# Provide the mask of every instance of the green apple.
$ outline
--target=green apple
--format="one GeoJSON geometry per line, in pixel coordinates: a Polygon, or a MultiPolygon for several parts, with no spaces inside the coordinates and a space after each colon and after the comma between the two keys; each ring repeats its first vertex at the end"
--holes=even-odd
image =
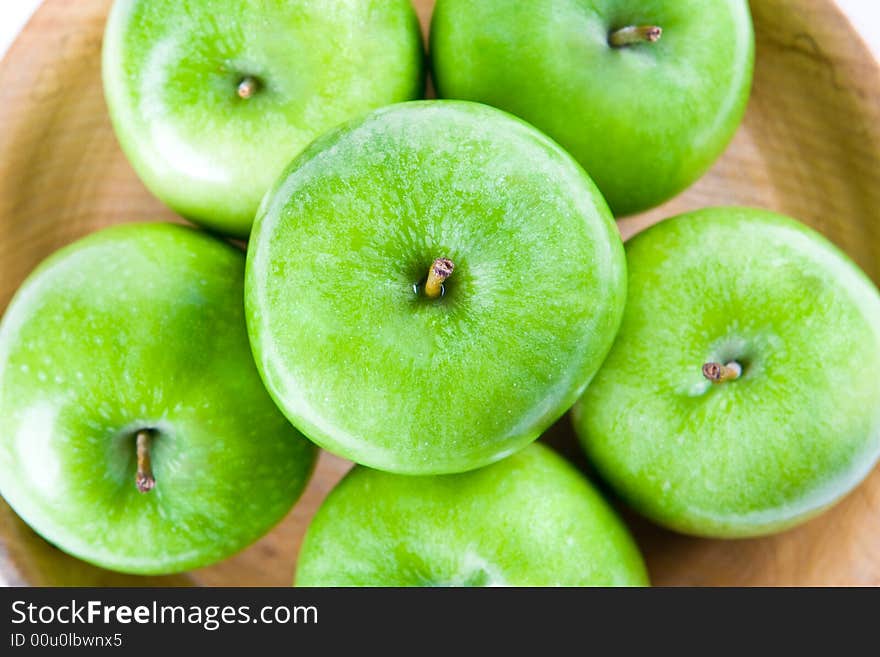
{"type": "Polygon", "coordinates": [[[400,476],[356,466],[331,492],[311,522],[299,554],[296,576],[297,586],[601,586],[648,585],[648,576],[636,545],[610,506],[578,471],[547,447],[535,444],[500,462],[469,473],[434,476],[400,476]]]}
{"type": "Polygon", "coordinates": [[[320,138],[292,163],[262,204],[248,249],[246,304],[249,334],[260,373],[275,401],[297,427],[326,449],[373,468],[408,474],[456,473],[488,464],[526,446],[574,403],[604,359],[618,327],[625,297],[625,260],[621,241],[604,200],[583,170],[558,146],[529,125],[485,105],[452,101],[423,101],[389,106],[320,138]]]}
{"type": "Polygon", "coordinates": [[[290,160],[318,135],[337,124],[381,106],[422,96],[424,81],[424,56],[418,20],[407,0],[116,0],[107,24],[102,55],[105,93],[113,124],[125,153],[148,188],[181,215],[223,233],[247,237],[260,199],[290,160]]]}
{"type": "Polygon", "coordinates": [[[572,153],[593,178],[616,215],[630,214],[656,205],[687,187],[705,172],[727,145],[742,117],[750,89],[754,54],[753,32],[747,0],[506,0],[438,0],[432,21],[431,52],[434,80],[439,96],[485,102],[514,113],[546,132],[572,153]]]}
{"type": "Polygon", "coordinates": [[[316,450],[279,413],[263,387],[249,351],[243,309],[244,253],[228,244],[188,228],[166,224],[134,224],[106,229],[62,249],[43,263],[17,292],[0,325],[0,493],[22,518],[46,539],[73,555],[106,568],[135,573],[168,573],[206,565],[230,555],[260,537],[290,509],[309,479],[316,450]]]}
{"type": "Polygon", "coordinates": [[[872,468],[880,452],[880,294],[863,273],[821,235],[790,219],[757,209],[715,208],[671,218],[635,237],[626,247],[630,276],[629,297],[620,333],[607,360],[575,410],[574,423],[589,457],[616,491],[635,508],[660,524],[686,533],[720,537],[754,536],[785,529],[821,512],[857,485],[872,468]]]}

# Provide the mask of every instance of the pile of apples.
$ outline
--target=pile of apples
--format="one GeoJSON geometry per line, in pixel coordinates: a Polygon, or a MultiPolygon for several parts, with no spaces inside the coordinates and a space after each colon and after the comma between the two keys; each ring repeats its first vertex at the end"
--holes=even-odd
{"type": "Polygon", "coordinates": [[[319,446],[356,463],[314,516],[296,561],[298,585],[646,585],[649,579],[637,547],[612,507],[577,469],[536,439],[567,411],[595,472],[626,504],[666,528],[703,537],[757,536],[786,529],[823,511],[851,490],[873,467],[880,452],[880,297],[868,278],[836,247],[799,222],[760,209],[710,208],[662,221],[623,245],[613,219],[658,205],[693,183],[725,149],[743,115],[752,78],[754,40],[747,0],[644,2],[625,0],[438,0],[432,18],[429,59],[438,100],[425,100],[425,54],[417,17],[408,0],[289,0],[285,1],[117,0],[107,21],[102,71],[110,116],[124,151],[149,190],[201,229],[168,224],[127,224],[104,229],[54,253],[23,283],[0,323],[0,493],[28,524],[61,549],[99,566],[132,573],[172,573],[217,562],[257,540],[288,512],[308,483],[319,446]]]}

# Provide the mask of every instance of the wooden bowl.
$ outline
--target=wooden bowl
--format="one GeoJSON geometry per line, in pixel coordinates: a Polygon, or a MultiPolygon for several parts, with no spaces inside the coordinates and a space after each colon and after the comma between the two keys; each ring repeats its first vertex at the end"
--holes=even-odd
{"type": "MultiPolygon", "coordinates": [[[[754,88],[745,120],[729,149],[706,176],[684,194],[648,214],[619,221],[624,237],[665,216],[708,205],[741,204],[761,206],[797,217],[816,228],[848,252],[875,281],[880,281],[880,82],[879,67],[855,31],[830,0],[755,0],[752,5],[758,43],[754,88]]],[[[110,0],[48,0],[37,12],[0,65],[0,308],[5,308],[16,288],[38,263],[56,249],[96,229],[121,221],[180,220],[146,191],[121,153],[107,117],[100,79],[100,50],[103,26],[110,0]]],[[[627,513],[647,560],[654,584],[721,585],[880,584],[880,468],[838,506],[803,526],[772,538],[730,541],[702,540],[671,534],[627,513]]],[[[348,466],[345,461],[325,453],[301,502],[273,532],[251,547],[221,564],[174,577],[144,578],[110,573],[72,558],[37,537],[0,501],[0,583],[45,585],[290,585],[298,546],[311,515],[348,466]]],[[[550,431],[551,442],[584,465],[565,418],[550,431]]],[[[433,1],[415,2],[426,26],[433,1]]]]}

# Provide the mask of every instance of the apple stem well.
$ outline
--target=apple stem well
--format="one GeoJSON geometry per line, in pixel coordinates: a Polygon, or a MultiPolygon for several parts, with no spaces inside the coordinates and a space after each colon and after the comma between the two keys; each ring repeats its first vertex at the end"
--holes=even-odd
{"type": "Polygon", "coordinates": [[[436,258],[430,266],[424,288],[424,293],[428,298],[433,299],[441,297],[445,292],[444,283],[454,271],[454,263],[447,258],[436,258]]]}
{"type": "Polygon", "coordinates": [[[627,26],[611,32],[608,38],[609,45],[613,47],[618,48],[641,43],[652,43],[658,41],[662,34],[662,28],[655,26],[627,26]]]}
{"type": "Polygon", "coordinates": [[[152,439],[152,433],[148,430],[137,431],[136,438],[137,466],[136,481],[136,485],[139,492],[143,493],[147,493],[155,487],[155,481],[151,467],[150,446],[152,439]]]}
{"type": "Polygon", "coordinates": [[[717,362],[709,362],[703,365],[702,372],[704,377],[713,383],[718,384],[738,379],[742,374],[742,366],[733,360],[725,365],[717,362]]]}
{"type": "Polygon", "coordinates": [[[237,87],[237,95],[242,99],[247,99],[252,97],[259,89],[259,82],[255,77],[247,75],[242,78],[237,87]]]}

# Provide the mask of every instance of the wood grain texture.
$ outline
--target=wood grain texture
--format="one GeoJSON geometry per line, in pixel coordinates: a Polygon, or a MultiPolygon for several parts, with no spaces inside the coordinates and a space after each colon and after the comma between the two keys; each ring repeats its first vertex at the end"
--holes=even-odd
{"type": "MultiPolygon", "coordinates": [[[[619,221],[624,237],[671,214],[709,205],[736,204],[757,205],[795,216],[821,231],[848,252],[876,282],[880,280],[880,70],[861,40],[831,1],[814,0],[755,0],[752,5],[758,43],[754,90],[745,119],[729,149],[707,175],[681,196],[646,214],[619,221]]],[[[46,0],[0,65],[0,308],[5,308],[18,285],[41,260],[58,248],[98,228],[123,221],[180,220],[144,189],[120,151],[106,114],[100,79],[100,43],[109,0],[46,0]]],[[[624,510],[645,554],[655,585],[880,585],[880,469],[876,469],[858,489],[826,514],[792,531],[764,539],[724,541],[694,539],[666,532],[624,510]]],[[[339,458],[323,453],[314,478],[300,503],[272,533],[240,554],[216,566],[173,577],[145,578],[110,573],[71,558],[38,538],[0,501],[0,583],[49,585],[288,585],[292,578],[298,546],[312,513],[350,465],[339,458]]],[[[547,439],[588,471],[565,418],[550,431],[547,439]]],[[[420,16],[426,26],[433,1],[416,0],[420,16]]]]}

